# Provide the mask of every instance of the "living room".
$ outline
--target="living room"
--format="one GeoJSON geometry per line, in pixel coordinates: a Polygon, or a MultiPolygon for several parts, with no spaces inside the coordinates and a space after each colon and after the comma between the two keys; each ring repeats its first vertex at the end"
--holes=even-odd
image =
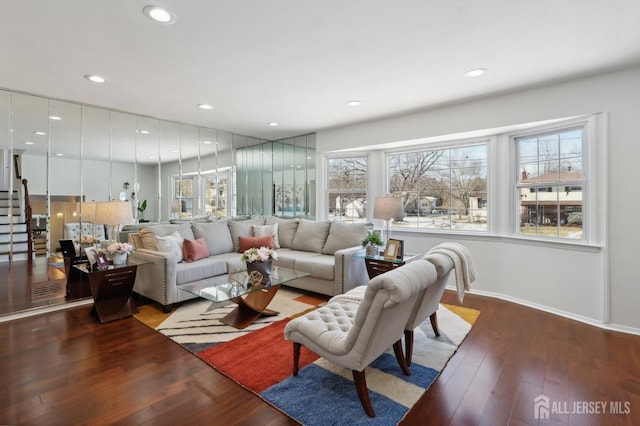
{"type": "MultiPolygon", "coordinates": [[[[345,16],[333,19],[328,7],[289,5],[293,10],[287,19],[279,18],[273,45],[257,43],[264,29],[255,24],[259,15],[273,17],[264,5],[247,12],[239,5],[219,10],[201,3],[190,7],[167,4],[177,17],[174,24],[159,26],[144,17],[141,2],[110,7],[102,21],[90,16],[85,5],[69,1],[72,18],[62,17],[63,11],[23,1],[21,6],[2,3],[3,27],[16,36],[2,38],[11,66],[1,72],[0,86],[7,92],[33,95],[164,120],[243,136],[245,146],[313,135],[307,147],[313,149],[315,190],[308,216],[325,220],[333,213],[326,188],[329,159],[367,156],[366,199],[389,194],[389,156],[426,147],[448,148],[480,141],[488,146],[488,215],[485,229],[476,233],[393,225],[392,232],[412,252],[423,253],[442,241],[455,241],[469,247],[480,275],[471,292],[524,305],[597,327],[636,335],[640,333],[633,255],[637,233],[629,227],[628,213],[637,210],[639,201],[629,192],[638,146],[634,130],[640,108],[636,95],[640,80],[637,33],[632,22],[638,18],[638,6],[628,1],[617,11],[601,6],[570,2],[561,7],[552,3],[508,5],[497,1],[490,11],[480,11],[477,6],[411,5],[414,14],[384,5],[348,7],[345,16]],[[582,237],[571,239],[522,235],[514,210],[515,153],[511,143],[522,135],[579,125],[588,130],[584,152],[585,181],[582,237]],[[132,32],[108,41],[112,46],[82,59],[86,68],[70,71],[52,64],[73,62],[54,58],[55,47],[43,42],[56,24],[70,59],[83,49],[73,37],[75,24],[94,28],[103,36],[139,14],[144,36],[134,37],[132,32]],[[159,62],[165,48],[175,46],[180,25],[198,26],[199,21],[191,14],[200,7],[238,44],[194,49],[188,60],[172,51],[171,61],[159,62]],[[239,88],[236,96],[224,98],[216,94],[220,84],[207,78],[204,87],[184,89],[183,85],[211,73],[226,86],[232,77],[251,81],[256,67],[262,75],[258,83],[239,88]],[[347,16],[366,27],[379,52],[359,57],[355,52],[364,37],[332,31],[348,24],[347,16]],[[435,16],[446,13],[458,37],[454,55],[431,46],[448,43],[448,32],[435,16]],[[285,40],[312,27],[318,32],[303,39],[307,44],[278,52],[285,40]],[[307,96],[283,96],[285,82],[269,85],[266,77],[273,78],[280,72],[287,75],[293,91],[307,96]],[[376,67],[380,62],[411,63],[411,57],[424,49],[431,60],[401,67],[376,67]],[[334,80],[335,91],[307,94],[303,88],[322,80],[334,80]],[[193,57],[218,55],[229,67],[201,66],[193,57]],[[228,48],[252,52],[251,61],[233,62],[226,56],[228,48]],[[82,81],[83,73],[105,72],[106,87],[82,81]],[[545,36],[524,37],[523,23],[543,27],[545,36]],[[496,80],[523,73],[519,86],[509,86],[496,80]],[[475,67],[487,68],[486,75],[469,79],[462,74],[475,67]],[[116,98],[114,94],[133,90],[136,85],[147,88],[135,96],[116,98]],[[148,48],[152,71],[143,66],[137,55],[148,48]],[[29,15],[34,28],[29,37],[19,35],[29,15]],[[38,57],[52,66],[38,67],[28,62],[28,57],[38,57]],[[195,104],[209,101],[216,108],[210,111],[196,109],[195,104]],[[562,23],[573,30],[554,34],[554,24],[562,23]],[[148,90],[160,78],[163,89],[161,95],[148,90]],[[306,64],[306,55],[321,56],[324,61],[306,64]],[[314,102],[328,111],[324,116],[314,112],[314,102]],[[276,56],[260,67],[268,49],[276,56]],[[265,103],[271,116],[253,110],[265,103]],[[161,105],[183,103],[174,110],[164,110],[161,105]],[[450,95],[439,93],[439,85],[449,87],[450,95]],[[432,31],[417,29],[422,19],[432,31]],[[361,100],[360,106],[348,106],[346,101],[361,100]],[[251,100],[263,90],[267,99],[251,100]],[[135,99],[153,99],[146,104],[135,104],[135,99]],[[116,70],[114,62],[130,63],[116,70]],[[302,72],[283,72],[287,66],[302,72]],[[133,39],[135,48],[125,48],[133,39]],[[379,24],[366,23],[376,17],[379,24]],[[279,109],[280,102],[291,105],[279,109]]],[[[129,199],[134,188],[124,189],[123,183],[140,181],[139,199],[150,202],[145,218],[166,218],[183,213],[171,211],[171,176],[179,175],[179,160],[163,170],[161,179],[139,159],[140,167],[117,171],[110,180],[108,167],[97,169],[99,193],[116,197],[123,190],[129,199]]],[[[202,171],[238,166],[228,159],[220,155],[218,165],[205,164],[202,171]]],[[[86,163],[85,191],[96,188],[86,163]]],[[[42,176],[42,187],[61,183],[60,174],[53,179],[42,176]]],[[[385,225],[368,214],[377,229],[385,225]]],[[[207,40],[224,39],[218,32],[207,40]]]]}

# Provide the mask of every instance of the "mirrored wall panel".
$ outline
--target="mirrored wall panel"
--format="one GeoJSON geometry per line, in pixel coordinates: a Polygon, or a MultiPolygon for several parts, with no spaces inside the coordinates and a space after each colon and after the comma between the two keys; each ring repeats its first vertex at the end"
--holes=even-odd
{"type": "Polygon", "coordinates": [[[271,215],[313,217],[315,213],[315,134],[272,142],[215,129],[201,127],[7,90],[0,90],[0,160],[3,165],[0,180],[0,315],[63,303],[90,295],[70,292],[67,282],[72,262],[81,258],[87,245],[103,246],[126,235],[119,230],[133,230],[159,222],[181,221],[202,217],[217,219],[236,216],[271,215]],[[111,200],[128,201],[131,209],[132,223],[97,223],[95,203],[111,200]],[[74,253],[63,252],[61,241],[71,241],[74,253]]]}

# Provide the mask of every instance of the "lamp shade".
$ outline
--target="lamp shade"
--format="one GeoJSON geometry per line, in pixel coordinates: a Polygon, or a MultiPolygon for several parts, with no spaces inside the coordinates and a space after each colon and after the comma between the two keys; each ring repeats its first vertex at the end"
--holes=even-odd
{"type": "Polygon", "coordinates": [[[95,217],[95,223],[100,224],[112,225],[127,224],[131,223],[133,220],[132,208],[130,202],[126,201],[125,202],[119,201],[111,201],[107,202],[96,202],[95,217]]]}
{"type": "Polygon", "coordinates": [[[402,219],[404,215],[402,199],[397,197],[376,197],[374,201],[373,218],[378,219],[390,220],[393,219],[402,219]]]}
{"type": "Polygon", "coordinates": [[[81,205],[81,217],[83,222],[91,223],[95,223],[96,207],[96,202],[83,202],[81,205]]]}

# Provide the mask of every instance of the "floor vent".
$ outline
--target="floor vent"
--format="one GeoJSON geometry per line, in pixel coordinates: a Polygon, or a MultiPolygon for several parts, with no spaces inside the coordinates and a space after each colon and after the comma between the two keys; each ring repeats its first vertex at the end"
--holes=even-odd
{"type": "Polygon", "coordinates": [[[65,283],[61,282],[40,282],[42,283],[37,283],[32,286],[32,300],[37,300],[57,298],[66,296],[66,287],[65,283]]]}

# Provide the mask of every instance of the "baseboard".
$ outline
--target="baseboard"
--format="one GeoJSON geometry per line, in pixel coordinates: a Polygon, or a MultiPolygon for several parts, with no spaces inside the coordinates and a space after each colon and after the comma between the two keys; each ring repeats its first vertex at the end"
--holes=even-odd
{"type": "MultiPolygon", "coordinates": [[[[574,320],[603,329],[621,332],[629,334],[640,335],[640,329],[616,324],[607,324],[588,317],[539,304],[525,300],[502,294],[478,290],[472,290],[468,293],[495,298],[515,303],[542,311],[574,320]]],[[[457,292],[457,287],[449,285],[445,288],[457,292]]]]}
{"type": "Polygon", "coordinates": [[[72,302],[66,302],[58,305],[54,305],[45,307],[39,307],[6,315],[0,316],[0,323],[8,322],[19,319],[43,314],[57,311],[75,308],[94,304],[93,303],[93,300],[90,298],[72,302]]]}

